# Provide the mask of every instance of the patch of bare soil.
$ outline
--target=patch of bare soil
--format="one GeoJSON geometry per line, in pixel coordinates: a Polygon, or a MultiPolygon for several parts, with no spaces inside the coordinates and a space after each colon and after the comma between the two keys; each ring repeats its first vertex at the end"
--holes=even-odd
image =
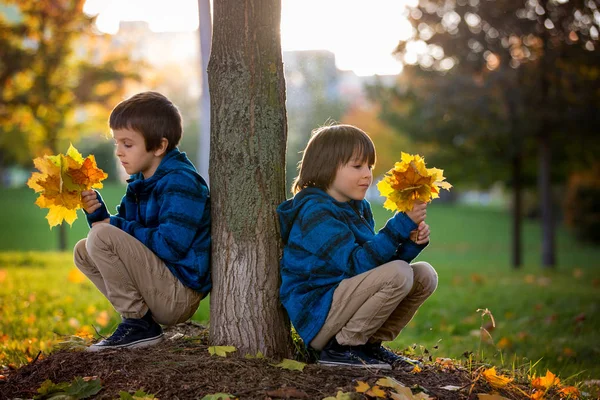
{"type": "Polygon", "coordinates": [[[168,339],[159,345],[147,348],[128,350],[108,350],[97,354],[79,351],[59,351],[28,365],[10,372],[5,380],[0,382],[0,399],[33,398],[44,381],[48,378],[55,383],[72,381],[76,377],[98,376],[102,381],[102,390],[94,397],[98,399],[118,399],[120,391],[134,392],[141,389],[161,399],[202,399],[206,394],[229,393],[240,399],[259,399],[292,398],[319,399],[329,396],[335,396],[338,391],[353,392],[358,380],[364,381],[372,385],[380,378],[386,376],[393,377],[408,387],[423,391],[432,398],[443,399],[477,399],[476,393],[489,392],[490,388],[478,381],[471,392],[469,372],[457,368],[447,371],[432,365],[426,365],[421,373],[415,374],[398,371],[383,371],[349,368],[331,368],[308,364],[302,372],[283,369],[273,366],[276,362],[269,360],[211,356],[208,351],[207,332],[196,324],[186,323],[164,331],[168,339]],[[464,388],[458,391],[451,391],[441,388],[448,385],[464,388]]]}

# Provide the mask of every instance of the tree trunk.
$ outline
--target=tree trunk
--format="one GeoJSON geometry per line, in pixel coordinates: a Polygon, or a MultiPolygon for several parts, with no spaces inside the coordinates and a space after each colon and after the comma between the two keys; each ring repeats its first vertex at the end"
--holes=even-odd
{"type": "Polygon", "coordinates": [[[291,348],[289,321],[279,301],[280,272],[279,263],[282,250],[276,206],[285,199],[285,147],[287,132],[285,105],[285,86],[279,30],[280,26],[281,0],[250,0],[243,2],[232,0],[214,1],[214,17],[213,40],[208,70],[211,105],[211,153],[210,162],[212,222],[212,276],[210,342],[214,345],[234,345],[242,354],[255,354],[259,351],[270,357],[289,356],[291,348]]]}
{"type": "Polygon", "coordinates": [[[198,0],[199,18],[199,34],[202,90],[200,98],[200,116],[199,125],[200,127],[198,149],[198,158],[197,162],[199,173],[209,182],[210,132],[210,100],[207,70],[210,54],[210,49],[212,38],[212,25],[210,5],[210,0],[198,0]]]}
{"type": "Polygon", "coordinates": [[[541,213],[542,235],[542,266],[545,268],[555,268],[555,262],[554,227],[554,223],[551,186],[551,153],[549,133],[544,131],[540,133],[539,138],[539,188],[541,213]]]}
{"type": "MultiPolygon", "coordinates": [[[[522,237],[521,233],[522,227],[522,181],[521,177],[522,171],[522,156],[523,149],[521,134],[519,130],[518,113],[518,104],[520,101],[520,95],[515,87],[518,85],[518,79],[516,84],[507,82],[505,92],[505,96],[507,104],[510,133],[512,140],[511,154],[512,183],[513,187],[512,232],[512,267],[516,269],[521,268],[522,258],[522,237]]],[[[517,74],[513,80],[520,78],[517,74]]]]}
{"type": "Polygon", "coordinates": [[[517,269],[521,267],[522,258],[521,253],[521,232],[522,200],[522,192],[521,177],[522,161],[520,152],[513,155],[512,162],[513,199],[513,216],[512,239],[512,264],[513,268],[517,269]]]}

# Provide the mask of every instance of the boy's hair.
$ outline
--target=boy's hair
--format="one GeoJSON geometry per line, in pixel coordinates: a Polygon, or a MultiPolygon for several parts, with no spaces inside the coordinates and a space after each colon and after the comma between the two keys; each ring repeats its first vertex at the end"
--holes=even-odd
{"type": "Polygon", "coordinates": [[[362,130],[354,126],[341,124],[322,127],[315,129],[303,153],[303,157],[299,164],[299,174],[294,181],[292,187],[292,193],[296,194],[306,187],[315,187],[327,190],[334,180],[339,167],[346,164],[355,157],[361,161],[367,161],[369,165],[374,165],[376,161],[375,147],[369,136],[362,130]]]}
{"type": "Polygon", "coordinates": [[[166,138],[168,142],[167,152],[175,148],[179,143],[183,132],[181,115],[177,107],[165,96],[157,92],[149,91],[139,93],[119,103],[112,111],[109,118],[109,125],[112,130],[119,129],[128,129],[133,130],[139,133],[144,137],[147,152],[157,149],[160,145],[162,138],[166,138]]]}

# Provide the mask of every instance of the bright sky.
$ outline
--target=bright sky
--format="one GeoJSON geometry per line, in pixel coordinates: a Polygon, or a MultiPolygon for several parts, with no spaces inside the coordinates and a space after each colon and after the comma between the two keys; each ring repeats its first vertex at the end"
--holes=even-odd
{"type": "MultiPolygon", "coordinates": [[[[283,0],[281,25],[282,47],[284,51],[297,50],[324,49],[332,51],[335,55],[338,69],[353,70],[357,75],[396,74],[401,72],[403,66],[390,54],[399,40],[410,36],[412,28],[402,14],[407,3],[414,3],[414,0],[283,0]]],[[[142,20],[147,21],[153,31],[186,31],[198,29],[198,11],[197,0],[87,0],[83,10],[89,14],[98,14],[97,23],[99,30],[108,33],[116,33],[120,21],[142,20]]]]}

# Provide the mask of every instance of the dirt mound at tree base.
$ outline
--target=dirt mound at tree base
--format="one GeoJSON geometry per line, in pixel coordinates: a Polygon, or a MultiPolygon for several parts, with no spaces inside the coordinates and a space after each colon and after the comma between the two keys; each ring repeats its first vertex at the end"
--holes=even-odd
{"type": "MultiPolygon", "coordinates": [[[[414,374],[397,371],[376,371],[348,368],[329,368],[308,364],[302,372],[283,369],[273,366],[274,362],[269,360],[211,356],[208,351],[206,331],[193,324],[181,324],[166,331],[167,340],[155,347],[130,350],[110,350],[99,353],[90,353],[79,351],[60,351],[9,373],[6,380],[0,382],[0,399],[33,398],[44,381],[50,379],[55,383],[72,381],[76,377],[87,377],[96,376],[101,379],[102,389],[94,398],[103,399],[119,398],[119,391],[134,392],[140,389],[161,399],[200,399],[207,394],[228,393],[242,399],[296,398],[319,399],[329,396],[335,396],[338,391],[353,392],[358,379],[373,385],[377,379],[386,376],[393,377],[408,387],[421,387],[431,398],[448,399],[467,399],[470,380],[468,372],[462,370],[442,371],[432,366],[425,366],[422,372],[414,374]],[[463,391],[449,391],[441,388],[449,385],[461,387],[466,386],[463,391]]],[[[476,398],[475,393],[487,392],[490,388],[474,387],[471,397],[476,398]]]]}

